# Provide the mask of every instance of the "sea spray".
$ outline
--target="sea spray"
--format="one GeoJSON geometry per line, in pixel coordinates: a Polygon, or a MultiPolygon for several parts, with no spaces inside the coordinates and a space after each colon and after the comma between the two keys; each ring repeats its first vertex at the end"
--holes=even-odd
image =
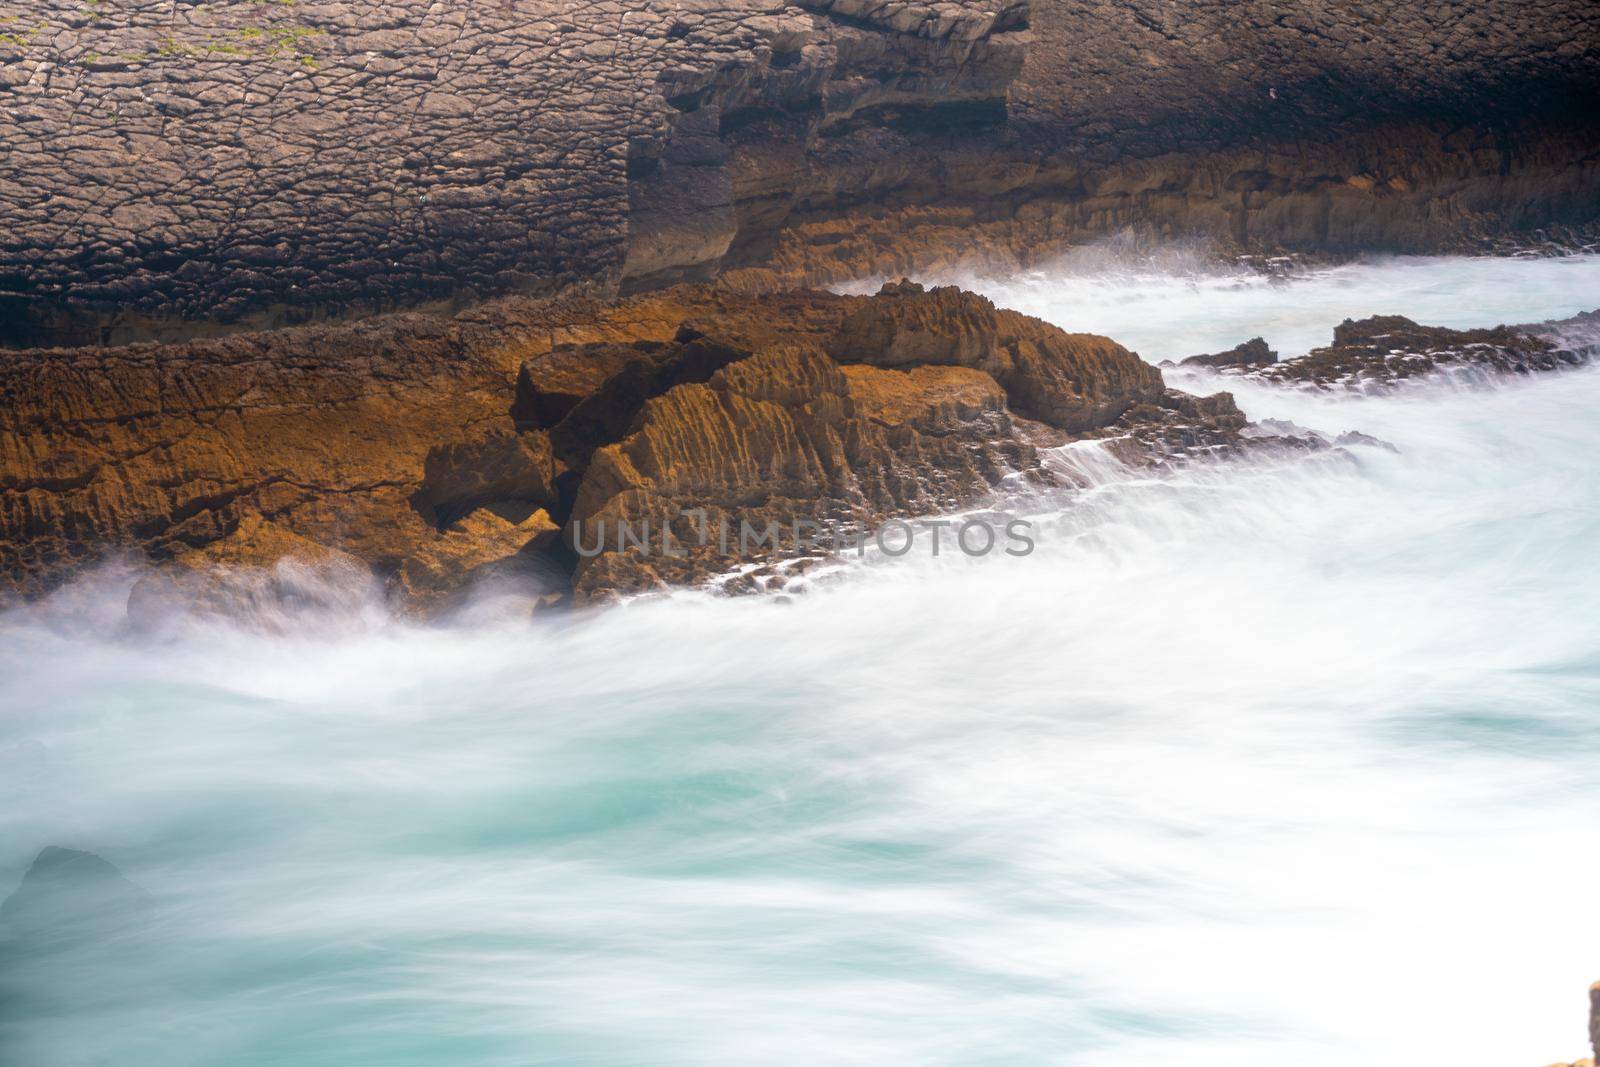
{"type": "MultiPolygon", "coordinates": [[[[104,947],[91,970],[59,965],[26,972],[34,990],[61,994],[52,1014],[0,1008],[0,1047],[17,1063],[388,1065],[890,1063],[1119,1065],[1164,1057],[1201,1065],[1549,1062],[1582,1047],[1581,995],[1596,965],[1600,719],[1599,372],[1586,369],[1475,390],[1420,387],[1379,398],[1235,387],[1245,410],[1332,433],[1355,428],[1394,444],[1129,477],[1093,445],[1062,454],[1080,487],[1051,511],[1040,502],[1035,553],[851,559],[800,597],[719,598],[693,592],[565,618],[420,627],[352,607],[353,626],[272,632],[205,621],[152,636],[125,633],[118,615],[135,575],[108,573],[0,619],[0,871],[13,884],[45,845],[93,850],[150,895],[154,912],[136,935],[104,947]]],[[[1220,295],[1183,306],[1195,352],[1265,331],[1220,295]]],[[[1448,261],[1436,276],[1479,315],[1478,261],[1448,261]]],[[[1572,313],[1529,288],[1518,320],[1572,313]]],[[[1303,335],[1327,334],[1322,304],[1307,300],[1303,335]]]]}

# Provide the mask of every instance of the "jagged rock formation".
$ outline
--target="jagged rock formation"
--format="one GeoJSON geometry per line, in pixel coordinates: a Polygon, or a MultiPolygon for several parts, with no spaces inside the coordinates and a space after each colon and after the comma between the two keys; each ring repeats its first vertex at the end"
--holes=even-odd
{"type": "Polygon", "coordinates": [[[1256,337],[1223,352],[1193,356],[1183,359],[1178,365],[1182,366],[1225,367],[1244,367],[1277,363],[1278,353],[1270,348],[1264,338],[1256,337]]]}
{"type": "Polygon", "coordinates": [[[507,290],[615,293],[719,274],[731,285],[762,289],[946,265],[974,255],[1019,263],[1127,225],[1161,236],[1199,232],[1234,243],[1334,249],[1448,247],[1501,231],[1592,221],[1600,195],[1594,120],[1600,14],[1580,0],[1323,3],[961,0],[883,4],[858,0],[671,0],[574,5],[550,0],[447,6],[404,0],[375,9],[337,0],[175,6],[146,0],[94,5],[48,0],[0,12],[0,342],[91,343],[167,337],[444,301],[465,303],[507,290]]]}
{"type": "Polygon", "coordinates": [[[512,377],[488,352],[521,338],[516,325],[499,318],[493,325],[412,315],[334,327],[309,327],[286,333],[246,334],[170,347],[22,352],[6,358],[0,371],[0,523],[7,531],[0,566],[14,577],[54,572],[124,540],[148,545],[160,555],[209,544],[233,533],[245,509],[309,539],[336,542],[361,557],[397,566],[421,540],[437,535],[428,507],[412,508],[408,496],[420,489],[430,450],[457,447],[503,415],[512,377]]]}
{"type": "Polygon", "coordinates": [[[380,581],[409,606],[437,609],[479,577],[521,572],[548,578],[541,592],[557,597],[570,587],[583,597],[701,578],[748,555],[696,536],[707,521],[836,522],[858,532],[893,516],[924,515],[982,501],[1010,476],[1048,481],[1035,449],[1122,425],[1134,410],[1153,407],[1194,418],[1237,414],[1229,399],[1215,411],[1163,388],[1159,372],[1107,338],[1069,334],[968,293],[898,284],[871,298],[802,291],[754,298],[694,286],[618,302],[503,300],[448,319],[417,313],[177,344],[16,352],[0,368],[0,574],[21,592],[37,591],[111,550],[133,549],[174,565],[140,583],[132,599],[133,614],[155,616],[175,602],[215,607],[337,603],[380,581]],[[621,522],[671,535],[702,550],[675,557],[616,551],[621,522]]]}
{"type": "MultiPolygon", "coordinates": [[[[503,299],[448,318],[418,312],[177,344],[14,352],[0,371],[0,573],[16,591],[33,594],[107,553],[128,548],[173,565],[139,583],[132,613],[158,619],[175,603],[269,615],[271,605],[343,606],[381,587],[412,609],[440,611],[482,579],[518,578],[543,602],[696,581],[765,555],[802,555],[797,520],[863,533],[893,518],[948,512],[991,500],[1004,485],[1050,484],[1055,476],[1038,449],[1082,438],[1105,438],[1126,461],[1168,465],[1268,448],[1299,450],[1382,443],[1248,421],[1227,392],[1202,398],[1165,387],[1161,373],[1109,339],[1066,332],[961,290],[896,283],[869,298],[800,290],[752,297],[709,286],[683,286],[619,301],[503,299]],[[784,544],[741,545],[740,524],[785,529],[784,544]]],[[[1341,324],[1331,345],[1289,362],[1255,362],[1266,342],[1252,341],[1201,372],[1315,387],[1380,388],[1427,372],[1498,376],[1579,364],[1596,350],[1592,315],[1537,325],[1454,332],[1391,316],[1341,324]]]]}
{"type": "Polygon", "coordinates": [[[1360,390],[1390,387],[1407,380],[1442,374],[1476,382],[1503,375],[1547,372],[1586,364],[1600,349],[1600,334],[1585,336],[1593,312],[1570,320],[1529,326],[1499,326],[1489,329],[1463,330],[1424,326],[1402,316],[1392,315],[1346,321],[1335,328],[1332,345],[1314,349],[1305,356],[1280,362],[1255,357],[1266,353],[1266,344],[1259,337],[1227,353],[1184,360],[1180,366],[1202,366],[1263,381],[1324,389],[1338,387],[1360,390]]]}

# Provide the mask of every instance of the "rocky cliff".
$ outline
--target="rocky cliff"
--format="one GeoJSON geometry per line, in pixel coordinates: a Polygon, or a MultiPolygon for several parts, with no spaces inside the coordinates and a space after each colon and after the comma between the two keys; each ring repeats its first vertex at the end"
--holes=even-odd
{"type": "Polygon", "coordinates": [[[1342,250],[1455,248],[1499,234],[1593,221],[1600,198],[1595,113],[1600,15],[1582,1],[1263,3],[1024,0],[664,0],[578,5],[542,0],[467,5],[331,0],[193,5],[137,0],[92,5],[49,0],[0,10],[0,340],[18,345],[180,337],[405,306],[471,303],[504,291],[619,293],[719,275],[727,285],[759,290],[934,266],[976,256],[1021,263],[1128,225],[1157,236],[1202,234],[1236,245],[1342,250]]]}

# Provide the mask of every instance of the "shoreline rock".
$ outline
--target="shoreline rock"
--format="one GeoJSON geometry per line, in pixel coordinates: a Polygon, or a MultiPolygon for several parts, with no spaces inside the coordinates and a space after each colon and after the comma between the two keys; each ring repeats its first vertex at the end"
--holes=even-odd
{"type": "Polygon", "coordinates": [[[0,499],[0,575],[21,593],[42,592],[107,551],[134,549],[162,565],[129,597],[132,616],[158,619],[177,606],[274,618],[286,608],[344,604],[379,589],[407,610],[436,615],[482,578],[523,574],[546,584],[533,598],[545,605],[703,579],[735,562],[719,547],[648,561],[613,549],[592,557],[580,529],[646,523],[687,543],[695,536],[684,512],[758,522],[837,521],[851,529],[980,504],[1011,479],[1050,484],[1038,448],[1108,431],[1140,404],[1184,407],[1153,369],[1110,339],[1068,333],[964,291],[897,283],[870,297],[804,291],[751,297],[706,287],[682,287],[616,302],[507,300],[449,319],[415,314],[166,346],[21,352],[0,367],[0,499]]]}
{"type": "MultiPolygon", "coordinates": [[[[1227,392],[1198,397],[1167,386],[1159,371],[1108,338],[1069,333],[961,290],[895,282],[870,297],[808,291],[740,295],[715,286],[683,286],[612,302],[507,298],[450,318],[413,314],[164,346],[22,351],[0,367],[0,578],[13,592],[35,596],[106,554],[132,550],[160,565],[130,595],[130,619],[163,619],[176,608],[255,617],[268,627],[302,609],[388,601],[423,618],[451,612],[481,586],[515,584],[531,610],[709,579],[803,551],[757,544],[754,558],[704,535],[706,529],[821,523],[860,535],[891,521],[990,506],[1006,495],[1072,484],[1044,451],[1077,440],[1102,440],[1123,463],[1160,469],[1241,456],[1391,446],[1356,432],[1335,436],[1267,420],[1252,424],[1227,392]]],[[[1206,369],[1220,376],[1313,388],[1385,388],[1430,373],[1493,375],[1540,372],[1579,363],[1593,351],[1594,315],[1540,325],[1455,332],[1389,316],[1341,324],[1332,345],[1297,360],[1261,364],[1265,342],[1252,341],[1206,369]]]]}
{"type": "Polygon", "coordinates": [[[1499,378],[1552,372],[1584,365],[1600,353],[1600,312],[1588,312],[1571,318],[1538,324],[1461,330],[1421,325],[1404,316],[1388,315],[1345,321],[1334,329],[1333,343],[1290,360],[1254,358],[1265,354],[1266,345],[1259,337],[1224,354],[1186,359],[1179,367],[1207,367],[1222,375],[1269,383],[1327,390],[1339,388],[1358,391],[1394,388],[1407,381],[1446,376],[1460,382],[1487,383],[1499,378]],[[1247,347],[1251,354],[1241,359],[1247,347]]]}
{"type": "Polygon", "coordinates": [[[1270,348],[1264,339],[1258,336],[1223,352],[1192,356],[1179,361],[1178,366],[1199,366],[1216,368],[1227,367],[1251,367],[1277,363],[1279,359],[1278,353],[1270,348]]]}

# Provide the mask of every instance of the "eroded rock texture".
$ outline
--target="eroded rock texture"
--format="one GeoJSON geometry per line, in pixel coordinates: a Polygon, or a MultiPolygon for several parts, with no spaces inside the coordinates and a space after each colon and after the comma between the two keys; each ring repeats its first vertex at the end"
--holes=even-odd
{"type": "Polygon", "coordinates": [[[439,6],[418,0],[192,4],[138,0],[6,2],[0,14],[0,341],[103,344],[526,291],[635,290],[720,274],[732,285],[763,289],[948,265],[976,255],[1019,263],[1127,225],[1165,236],[1201,233],[1233,243],[1342,249],[1447,247],[1508,230],[1590,220],[1599,201],[1594,130],[1600,15],[1582,0],[1250,3],[1041,0],[650,0],[527,0],[439,6]]]}
{"type": "Polygon", "coordinates": [[[22,593],[37,592],[105,554],[130,550],[173,565],[135,590],[134,609],[175,604],[336,603],[381,582],[403,603],[431,611],[487,576],[545,578],[544,593],[588,597],[701,578],[780,546],[745,551],[696,536],[695,524],[834,521],[861,532],[890,517],[933,514],[987,500],[1007,478],[1049,482],[1036,448],[1107,430],[1142,405],[1176,406],[1159,373],[1107,338],[1067,333],[969,293],[898,284],[871,298],[804,291],[753,297],[693,286],[620,301],[502,299],[450,318],[413,313],[174,344],[16,352],[0,365],[0,575],[22,593]],[[698,544],[688,553],[627,553],[616,532],[625,523],[698,544]]]}
{"type": "Polygon", "coordinates": [[[1145,239],[1203,238],[1227,247],[1350,253],[1365,251],[1483,251],[1518,242],[1591,243],[1600,196],[1600,51],[1600,11],[1593,4],[1379,0],[1181,0],[1031,0],[1025,68],[1009,91],[1009,117],[1003,130],[856,131],[849,144],[814,148],[793,214],[760,262],[730,262],[729,278],[745,285],[819,284],[854,275],[936,273],[976,260],[1001,271],[1039,263],[1069,246],[1128,229],[1145,239]],[[842,212],[836,194],[847,187],[855,197],[842,212]]]}
{"type": "Polygon", "coordinates": [[[738,230],[721,130],[765,113],[800,115],[799,129],[932,96],[943,102],[995,101],[1021,64],[1020,46],[1003,42],[1016,5],[897,4],[893,13],[837,16],[772,0],[670,0],[576,4],[552,0],[453,5],[316,0],[198,5],[132,0],[90,5],[51,1],[0,7],[0,142],[0,281],[11,338],[92,341],[144,334],[180,319],[254,323],[505,291],[674,280],[720,258],[738,230]]]}

